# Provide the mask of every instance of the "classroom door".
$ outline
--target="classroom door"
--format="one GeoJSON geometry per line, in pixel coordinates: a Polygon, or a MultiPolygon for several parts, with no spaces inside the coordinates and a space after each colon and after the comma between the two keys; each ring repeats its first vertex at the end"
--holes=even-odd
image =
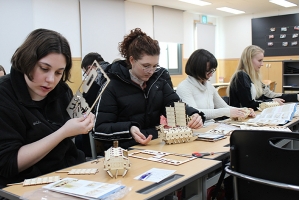
{"type": "MultiPolygon", "coordinates": [[[[202,24],[198,23],[196,25],[196,41],[197,39],[196,45],[196,49],[204,49],[210,52],[214,55],[215,55],[215,25],[202,24]]],[[[212,84],[216,82],[216,73],[215,72],[210,80],[212,84]]]]}

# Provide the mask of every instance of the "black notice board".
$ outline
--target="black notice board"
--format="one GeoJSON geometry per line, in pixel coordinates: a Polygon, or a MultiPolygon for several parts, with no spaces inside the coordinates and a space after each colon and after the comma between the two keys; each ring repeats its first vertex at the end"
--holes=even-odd
{"type": "Polygon", "coordinates": [[[252,44],[260,47],[265,50],[265,56],[282,56],[295,55],[299,55],[299,13],[295,14],[283,15],[277,16],[260,18],[256,18],[252,19],[252,44]]]}

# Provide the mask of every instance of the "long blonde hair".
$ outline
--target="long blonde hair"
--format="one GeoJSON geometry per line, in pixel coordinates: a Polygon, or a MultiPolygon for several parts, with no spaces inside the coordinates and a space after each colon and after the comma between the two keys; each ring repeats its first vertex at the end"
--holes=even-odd
{"type": "Polygon", "coordinates": [[[255,70],[253,65],[252,62],[252,58],[256,55],[260,53],[264,53],[264,50],[259,47],[255,45],[251,45],[247,47],[246,47],[243,52],[240,59],[237,69],[233,76],[231,77],[231,81],[229,82],[232,82],[234,77],[236,76],[237,72],[242,71],[243,71],[248,74],[255,87],[256,91],[256,98],[260,97],[263,93],[261,77],[259,72],[255,70]]]}

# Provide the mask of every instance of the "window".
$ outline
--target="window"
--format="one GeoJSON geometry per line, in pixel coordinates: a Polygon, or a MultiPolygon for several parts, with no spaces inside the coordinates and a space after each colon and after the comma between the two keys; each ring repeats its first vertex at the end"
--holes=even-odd
{"type": "Polygon", "coordinates": [[[161,42],[159,43],[160,47],[160,55],[159,64],[160,66],[165,68],[169,71],[170,75],[175,75],[182,74],[182,51],[181,44],[173,43],[167,43],[161,42]]]}

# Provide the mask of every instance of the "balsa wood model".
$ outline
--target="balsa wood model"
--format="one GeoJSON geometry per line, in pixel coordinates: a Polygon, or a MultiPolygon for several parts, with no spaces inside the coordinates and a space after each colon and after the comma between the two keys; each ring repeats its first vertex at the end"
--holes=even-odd
{"type": "Polygon", "coordinates": [[[258,110],[261,111],[262,111],[267,108],[273,107],[280,106],[280,104],[278,102],[274,101],[270,102],[264,102],[260,104],[259,103],[259,107],[258,110]]]}
{"type": "Polygon", "coordinates": [[[162,125],[158,126],[159,133],[159,137],[167,144],[173,144],[189,142],[193,141],[198,138],[197,137],[197,136],[193,134],[193,132],[191,128],[187,127],[187,119],[186,115],[185,104],[181,102],[175,102],[173,107],[166,107],[167,122],[167,126],[162,125]]]}
{"type": "Polygon", "coordinates": [[[113,179],[113,177],[117,178],[118,175],[122,175],[124,177],[129,169],[131,164],[128,158],[128,151],[123,149],[120,147],[118,147],[118,141],[114,141],[114,146],[105,151],[104,165],[104,169],[113,179]]]}

